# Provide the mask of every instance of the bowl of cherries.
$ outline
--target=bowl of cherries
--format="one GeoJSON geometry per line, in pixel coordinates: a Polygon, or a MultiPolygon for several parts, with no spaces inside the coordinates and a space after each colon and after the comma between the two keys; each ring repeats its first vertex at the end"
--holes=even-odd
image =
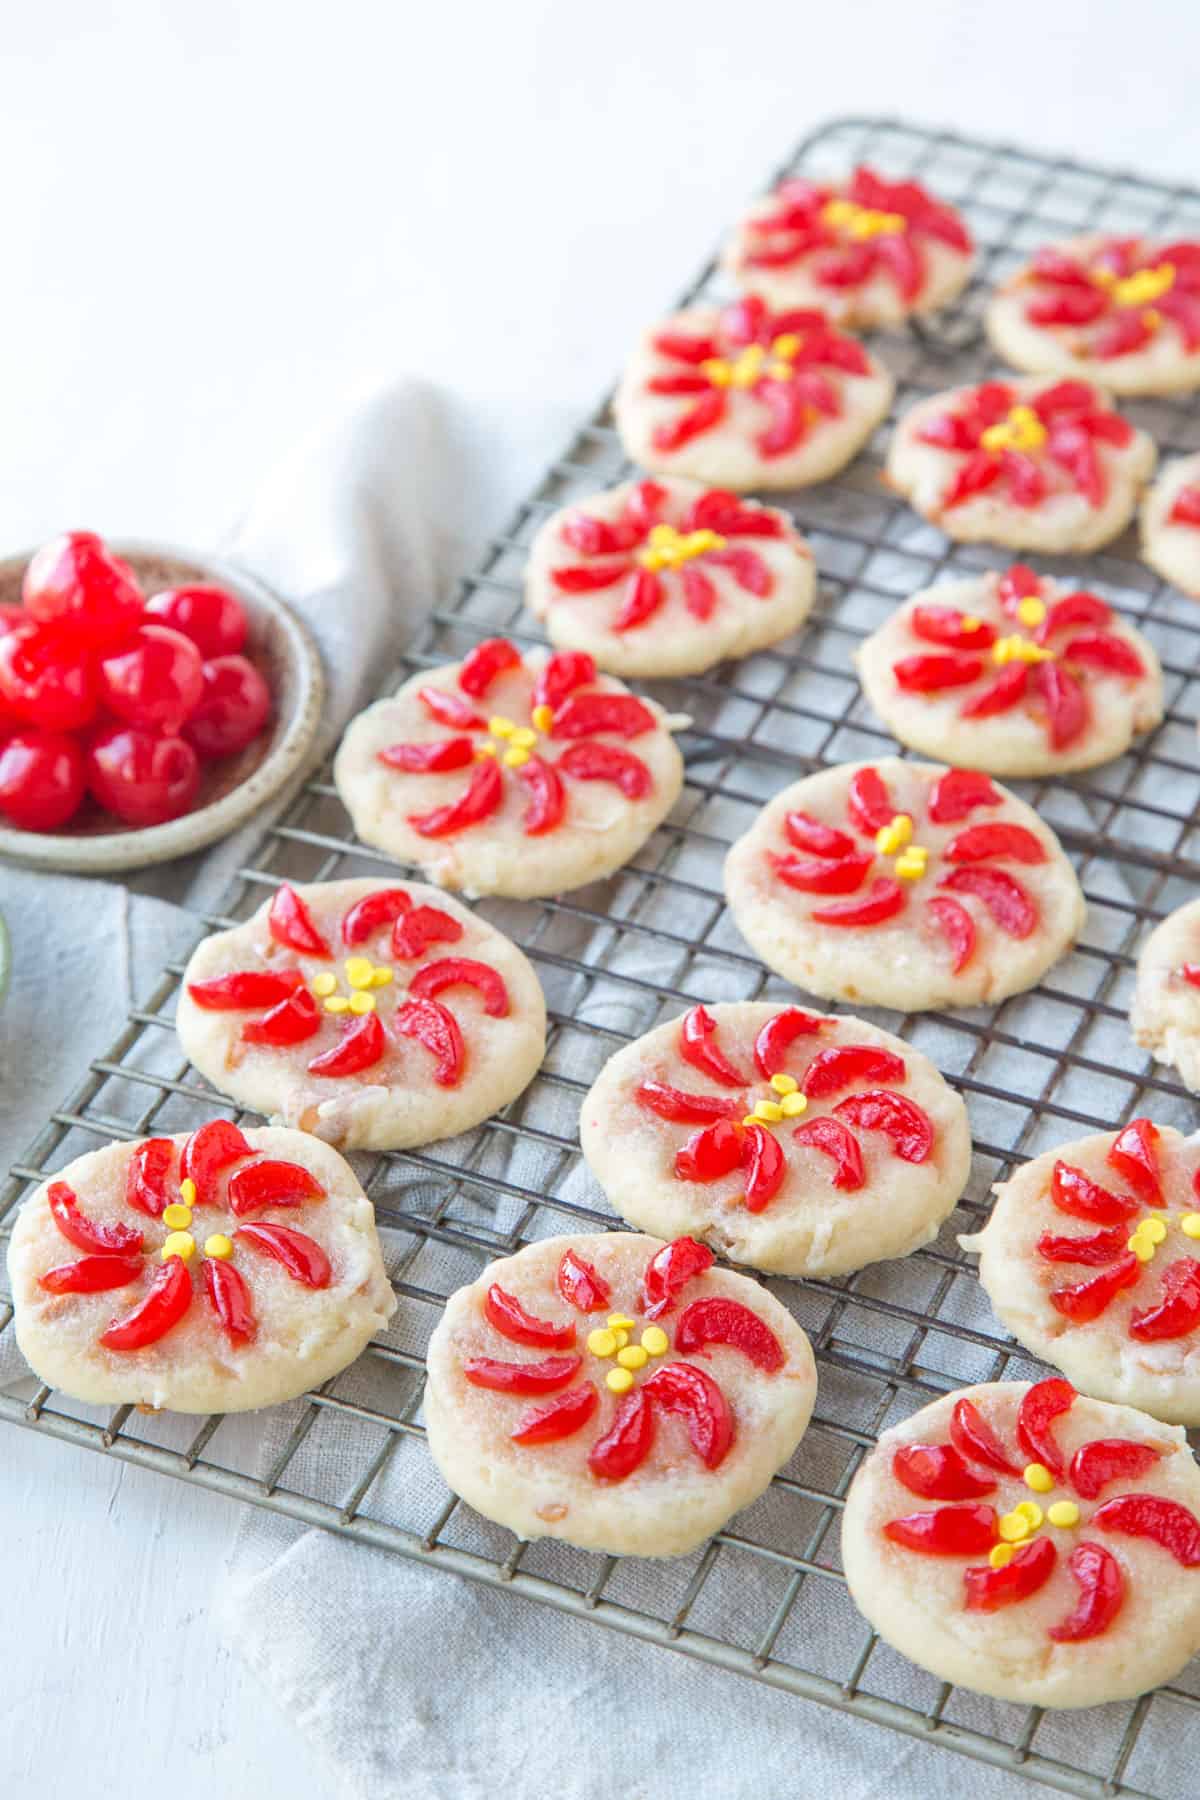
{"type": "Polygon", "coordinates": [[[0,854],[37,866],[97,873],[137,867],[192,852],[226,835],[278,791],[304,760],[318,732],[324,686],[319,657],[310,635],[288,608],[247,572],[222,562],[148,543],[109,545],[91,532],[73,531],[24,556],[0,562],[0,854]]]}

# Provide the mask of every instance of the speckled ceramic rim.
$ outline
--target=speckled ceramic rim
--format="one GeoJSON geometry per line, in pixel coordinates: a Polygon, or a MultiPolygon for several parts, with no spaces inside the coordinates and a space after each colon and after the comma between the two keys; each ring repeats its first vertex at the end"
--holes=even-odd
{"type": "MultiPolygon", "coordinates": [[[[244,603],[256,641],[270,640],[273,655],[285,676],[275,687],[276,714],[271,745],[261,763],[242,781],[207,805],[161,826],[94,835],[37,834],[0,826],[0,855],[33,868],[102,875],[167,861],[207,847],[245,823],[295,775],[309,755],[319,730],[326,685],[316,644],[306,626],[259,579],[233,562],[149,539],[113,542],[112,549],[129,560],[150,559],[178,564],[191,581],[214,582],[229,588],[244,603]]],[[[32,551],[0,561],[0,581],[26,566],[32,551]]]]}

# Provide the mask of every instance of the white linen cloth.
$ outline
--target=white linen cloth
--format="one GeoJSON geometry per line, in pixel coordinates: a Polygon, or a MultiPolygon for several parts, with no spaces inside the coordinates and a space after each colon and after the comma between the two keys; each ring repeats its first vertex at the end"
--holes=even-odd
{"type": "MultiPolygon", "coordinates": [[[[976,1800],[1015,1800],[1029,1788],[1017,1777],[958,1759],[626,1637],[247,1508],[216,1604],[217,1617],[258,1683],[303,1730],[325,1764],[330,1790],[345,1800],[480,1800],[497,1793],[581,1800],[612,1793],[638,1800],[699,1792],[726,1800],[761,1800],[781,1794],[934,1800],[969,1779],[976,1800]]],[[[491,489],[487,472],[499,468],[420,385],[403,382],[297,453],[266,490],[230,550],[294,602],[319,636],[332,682],[326,741],[333,738],[395,656],[407,630],[472,546],[463,521],[495,526],[524,473],[508,459],[491,489]]],[[[261,818],[236,839],[189,863],[147,872],[124,885],[3,871],[3,905],[15,934],[16,968],[0,1048],[6,1162],[44,1118],[46,1097],[65,1093],[117,1031],[127,1007],[150,989],[165,955],[184,946],[196,930],[179,907],[211,905],[263,826],[261,818]],[[85,1018],[67,1012],[83,981],[89,998],[85,1018]],[[37,953],[53,917],[55,958],[37,953]]],[[[725,1636],[765,1624],[779,1591],[758,1559],[725,1555],[696,1624],[725,1636]]],[[[345,1494],[364,1465],[358,1428],[325,1418],[319,1440],[303,1447],[289,1477],[306,1490],[345,1494]]],[[[422,1447],[405,1438],[370,1496],[373,1514],[411,1517],[413,1483],[428,1491],[430,1517],[443,1490],[422,1447]]],[[[853,1625],[841,1587],[812,1576],[806,1586],[803,1662],[853,1625]]],[[[625,1032],[645,1029],[654,1003],[613,982],[594,989],[575,1015],[625,1032]]],[[[297,1417],[294,1405],[223,1425],[267,1467],[297,1417]]],[[[678,1566],[640,1563],[623,1570],[624,1598],[652,1609],[683,1589],[678,1566]]],[[[653,946],[612,952],[611,971],[668,982],[679,959],[653,946]]],[[[341,1391],[366,1400],[383,1375],[365,1359],[341,1391]]],[[[503,1171],[509,1182],[541,1182],[522,1145],[503,1171]]],[[[499,1197],[479,1214],[501,1230],[516,1217],[515,1202],[499,1197]]],[[[787,1534],[770,1496],[756,1513],[755,1532],[787,1534]]],[[[574,1135],[574,1104],[561,1093],[549,1128],[574,1135]]],[[[964,1719],[987,1730],[997,1708],[966,1697],[964,1719]]],[[[1187,1723],[1171,1747],[1182,1769],[1195,1761],[1187,1723]]],[[[904,1673],[915,1704],[929,1702],[929,1678],[904,1673]]],[[[485,1541],[503,1556],[512,1540],[484,1525],[485,1541]]],[[[569,1194],[596,1202],[587,1177],[575,1175],[569,1194]]],[[[0,1378],[9,1384],[24,1372],[10,1363],[0,1378]]],[[[939,1045],[924,1033],[920,1046],[937,1058],[939,1045]]],[[[836,1383],[824,1404],[836,1414],[836,1383]]]]}

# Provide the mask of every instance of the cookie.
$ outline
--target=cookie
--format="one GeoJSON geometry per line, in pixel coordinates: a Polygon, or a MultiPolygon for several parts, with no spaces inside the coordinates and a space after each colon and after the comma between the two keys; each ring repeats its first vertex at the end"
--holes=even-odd
{"type": "Polygon", "coordinates": [[[981,1233],[960,1239],[965,1250],[979,1254],[979,1278],[1000,1321],[1033,1353],[1058,1367],[1081,1390],[1098,1398],[1128,1403],[1171,1423],[1200,1425],[1200,1143],[1141,1117],[1117,1132],[1097,1133],[1036,1157],[996,1189],[996,1206],[981,1233]]]}
{"type": "Polygon", "coordinates": [[[760,1495],[797,1446],[812,1414],[817,1378],[808,1339],[783,1306],[752,1280],[714,1267],[711,1251],[686,1237],[670,1244],[634,1233],[548,1238],[489,1266],[477,1281],[453,1294],[428,1346],[424,1412],[429,1449],[448,1485],[479,1512],[524,1538],[551,1537],[614,1555],[673,1556],[692,1550],[760,1495]]]}
{"type": "Polygon", "coordinates": [[[812,994],[906,1011],[995,1002],[1033,985],[1072,946],[1085,920],[1084,896],[1057,839],[1032,809],[979,773],[893,758],[829,768],[794,783],[772,799],[726,857],[725,886],[728,905],[743,938],[769,967],[812,994]]]}
{"type": "Polygon", "coordinates": [[[863,689],[877,714],[904,745],[957,765],[1010,777],[1046,775],[1093,767],[1125,753],[1135,735],[1159,725],[1163,714],[1162,670],[1152,646],[1096,595],[1060,584],[1018,563],[1001,575],[990,572],[937,585],[905,602],[863,644],[855,657],[863,689]]]}
{"type": "Polygon", "coordinates": [[[597,666],[622,676],[666,677],[700,673],[729,658],[742,658],[791,634],[808,618],[817,588],[812,552],[784,512],[737,498],[731,493],[675,478],[668,481],[623,484],[548,518],[533,543],[526,575],[526,603],[558,647],[590,653],[597,666]]]}
{"type": "Polygon", "coordinates": [[[1000,1699],[1048,1708],[1088,1707],[1141,1694],[1179,1672],[1200,1645],[1200,1475],[1182,1431],[1165,1428],[1135,1410],[1077,1396],[1067,1381],[1052,1379],[1037,1383],[991,1382],[946,1395],[883,1434],[856,1474],[847,1496],[842,1529],[842,1560],[852,1599],[884,1640],[941,1679],[1000,1699]]]}
{"type": "Polygon", "coordinates": [[[305,1134],[271,1127],[245,1130],[218,1119],[192,1133],[114,1144],[80,1157],[34,1192],[17,1216],[8,1255],[17,1342],[40,1380],[90,1404],[128,1404],[193,1413],[240,1411],[276,1404],[313,1388],[345,1368],[387,1323],[396,1305],[376,1236],[373,1208],[348,1165],[332,1148],[305,1134]]]}
{"type": "Polygon", "coordinates": [[[890,373],[856,340],[837,331],[819,310],[798,309],[775,313],[755,294],[721,308],[697,307],[670,317],[649,331],[627,365],[614,402],[616,424],[628,457],[652,472],[689,476],[705,484],[734,490],[792,488],[820,482],[844,467],[860,450],[886,415],[895,389],[890,373]]]}
{"type": "Polygon", "coordinates": [[[1080,552],[1096,548],[1120,534],[1132,516],[1157,459],[1153,441],[1114,411],[1102,390],[1086,382],[1030,379],[988,382],[932,395],[907,412],[896,427],[887,455],[886,478],[914,509],[955,539],[1048,553],[1080,552]]]}
{"type": "Polygon", "coordinates": [[[955,298],[967,283],[974,261],[974,244],[962,216],[914,181],[888,181],[861,164],[841,183],[819,183],[791,177],[751,207],[722,257],[723,265],[739,285],[759,293],[772,308],[822,307],[833,322],[859,330],[901,325],[908,317],[933,313],[955,298]]]}
{"type": "Polygon", "coordinates": [[[965,1106],[926,1058],[892,1035],[855,1018],[814,1015],[793,1006],[745,1002],[694,1008],[623,1048],[606,1065],[581,1107],[580,1140],[586,1160],[618,1213],[636,1227],[666,1238],[691,1234],[738,1262],[792,1276],[843,1274],[877,1260],[905,1255],[932,1239],[963,1191],[972,1153],[965,1106]]]}
{"type": "Polygon", "coordinates": [[[524,656],[506,639],[490,639],[477,646],[462,662],[420,674],[352,720],[334,760],[334,782],[361,841],[422,869],[440,888],[524,898],[556,894],[611,875],[638,851],[669,812],[682,787],[683,767],[667,715],[654,702],[636,697],[614,679],[598,674],[592,657],[576,651],[524,656]]]}
{"type": "Polygon", "coordinates": [[[220,1091],[242,1106],[346,1149],[394,1150],[424,1144],[466,1131],[514,1099],[534,1077],[545,1050],[545,1002],[530,963],[505,936],[464,907],[431,888],[366,879],[280,887],[247,922],[202,940],[184,972],[176,1021],[180,1042],[194,1066],[220,1091]]]}
{"type": "Polygon", "coordinates": [[[1090,235],[1043,248],[994,292],[984,316],[988,337],[1006,362],[1029,373],[1094,378],[1111,392],[1129,395],[1170,393],[1200,387],[1200,242],[1157,244],[1143,238],[1090,235]]]}
{"type": "Polygon", "coordinates": [[[1130,1024],[1135,1041],[1162,1062],[1176,1069],[1187,1088],[1200,1092],[1200,898],[1174,910],[1156,927],[1144,944],[1138,957],[1135,989],[1130,1012],[1130,1024]]]}
{"type": "Polygon", "coordinates": [[[1200,453],[1169,462],[1146,494],[1141,513],[1142,553],[1146,562],[1166,580],[1185,594],[1200,599],[1200,453]]]}

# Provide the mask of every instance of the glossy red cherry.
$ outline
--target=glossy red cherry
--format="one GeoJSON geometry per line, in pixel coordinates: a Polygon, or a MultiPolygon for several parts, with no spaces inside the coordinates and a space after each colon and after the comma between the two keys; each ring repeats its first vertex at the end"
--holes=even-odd
{"type": "Polygon", "coordinates": [[[39,549],[26,569],[23,585],[24,606],[37,621],[69,624],[78,634],[96,646],[114,643],[136,626],[143,609],[143,597],[133,571],[127,563],[112,553],[95,533],[79,531],[62,534],[39,549]]]}
{"type": "Polygon", "coordinates": [[[230,755],[244,748],[261,733],[270,715],[272,702],[269,688],[259,671],[242,655],[224,655],[205,662],[202,667],[202,694],[185,727],[185,736],[203,758],[214,758],[230,755]]]}
{"type": "Polygon", "coordinates": [[[76,739],[61,733],[30,729],[19,731],[0,746],[0,811],[17,828],[34,831],[53,831],[65,823],[76,813],[86,789],[84,755],[76,739]]]}
{"type": "Polygon", "coordinates": [[[90,722],[98,707],[98,692],[93,654],[70,629],[60,626],[45,626],[31,621],[20,625],[0,636],[0,698],[19,719],[49,731],[73,731],[90,722]]]}
{"type": "Polygon", "coordinates": [[[183,634],[193,642],[205,659],[235,654],[243,649],[247,635],[247,620],[240,602],[227,590],[213,584],[198,584],[168,590],[155,594],[146,604],[146,611],[158,621],[183,634]]]}
{"type": "Polygon", "coordinates": [[[199,783],[199,762],[192,746],[179,737],[158,737],[149,732],[119,724],[102,729],[91,741],[87,759],[87,781],[97,801],[126,823],[140,827],[156,825],[179,816],[192,807],[199,783]]]}
{"type": "Polygon", "coordinates": [[[202,659],[195,645],[180,633],[155,623],[140,627],[125,644],[103,656],[99,664],[101,696],[110,709],[129,724],[171,734],[176,734],[198,705],[203,691],[202,659]]]}

